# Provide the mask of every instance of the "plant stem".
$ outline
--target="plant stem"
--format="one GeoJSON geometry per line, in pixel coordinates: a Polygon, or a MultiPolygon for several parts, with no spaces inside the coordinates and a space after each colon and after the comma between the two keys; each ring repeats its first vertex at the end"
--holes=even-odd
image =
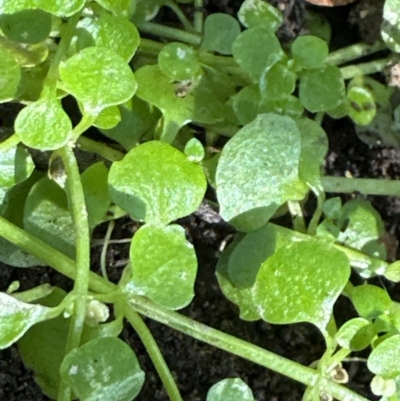
{"type": "Polygon", "coordinates": [[[143,297],[136,296],[130,299],[130,303],[136,311],[159,322],[167,325],[196,339],[238,356],[242,357],[267,368],[275,371],[307,385],[308,386],[313,386],[318,382],[319,392],[325,392],[340,400],[367,401],[365,398],[342,386],[328,380],[320,380],[320,375],[316,371],[273,353],[262,348],[230,335],[217,330],[172,311],[166,310],[147,299],[143,297]]]}
{"type": "Polygon", "coordinates": [[[341,193],[346,193],[359,192],[366,195],[400,196],[400,181],[396,180],[375,179],[361,178],[350,178],[342,177],[326,176],[321,178],[323,187],[326,192],[341,193]]]}
{"type": "Polygon", "coordinates": [[[121,152],[108,146],[105,144],[91,139],[81,135],[77,141],[78,146],[82,148],[83,150],[91,152],[96,153],[108,160],[113,162],[115,161],[119,161],[123,159],[125,155],[121,152]]]}
{"type": "Polygon", "coordinates": [[[203,0],[194,0],[194,9],[195,7],[194,16],[194,28],[198,33],[202,33],[203,31],[203,21],[204,17],[203,12],[203,0]]]}
{"type": "MultiPolygon", "coordinates": [[[[57,151],[63,161],[67,177],[67,188],[69,204],[74,222],[76,241],[76,271],[73,292],[77,297],[74,303],[74,312],[71,317],[65,352],[65,356],[74,349],[79,347],[83,330],[86,312],[86,301],[89,284],[90,258],[90,237],[87,212],[82,184],[80,178],[79,170],[75,156],[69,144],[57,151]]],[[[68,400],[70,397],[70,391],[69,387],[65,381],[61,379],[58,395],[58,400],[68,400]]]]}
{"type": "Polygon", "coordinates": [[[15,134],[14,134],[2,142],[0,144],[0,152],[6,152],[17,146],[21,141],[19,137],[15,134]]]}
{"type": "Polygon", "coordinates": [[[137,28],[142,32],[165,38],[190,44],[197,46],[201,43],[201,36],[195,33],[183,31],[175,28],[169,27],[150,22],[142,22],[144,23],[137,24],[137,28]]]}
{"type": "Polygon", "coordinates": [[[78,125],[75,126],[73,130],[73,137],[71,141],[76,142],[83,132],[84,132],[92,126],[96,119],[96,116],[88,114],[84,114],[78,125]]]}
{"type": "Polygon", "coordinates": [[[373,45],[369,45],[365,43],[358,43],[335,51],[329,54],[326,60],[327,63],[333,65],[340,65],[360,58],[377,52],[388,48],[383,41],[376,41],[373,45]]]}
{"type": "Polygon", "coordinates": [[[355,77],[360,76],[367,75],[383,71],[386,66],[390,63],[390,59],[387,58],[359,64],[355,65],[352,65],[340,68],[340,70],[344,79],[351,79],[355,77]]]}
{"type": "Polygon", "coordinates": [[[194,29],[192,25],[186,17],[179,6],[172,0],[164,0],[164,4],[172,10],[176,15],[182,24],[185,30],[189,31],[190,32],[194,32],[194,29]]]}
{"type": "Polygon", "coordinates": [[[146,349],[146,350],[150,357],[164,386],[171,401],[183,401],[178,388],[174,379],[166,363],[154,338],[148,328],[138,314],[127,306],[124,311],[125,316],[139,336],[146,349]]]}

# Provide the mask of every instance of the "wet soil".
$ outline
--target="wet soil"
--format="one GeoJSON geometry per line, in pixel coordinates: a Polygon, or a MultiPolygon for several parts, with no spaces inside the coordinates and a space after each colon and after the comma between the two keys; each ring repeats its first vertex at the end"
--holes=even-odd
{"type": "MultiPolygon", "coordinates": [[[[305,365],[309,365],[323,354],[325,347],[323,339],[317,329],[310,324],[274,325],[263,322],[244,322],[238,318],[237,308],[223,297],[216,281],[215,267],[219,257],[221,244],[233,230],[230,226],[220,221],[211,221],[200,212],[179,221],[185,228],[197,252],[199,267],[194,300],[182,313],[203,323],[241,338],[305,365]]],[[[170,368],[176,377],[184,401],[204,401],[209,388],[218,381],[227,377],[240,377],[250,386],[257,401],[300,401],[305,388],[301,384],[242,359],[209,346],[150,320],[145,320],[157,341],[170,368]]],[[[382,147],[368,147],[357,138],[352,123],[347,119],[337,121],[325,118],[323,126],[329,136],[330,148],[325,164],[326,174],[341,176],[348,174],[359,177],[400,179],[400,150],[382,147]]],[[[25,368],[20,358],[16,346],[0,352],[0,401],[47,401],[36,384],[30,371],[25,368]]],[[[1,264],[0,273],[0,290],[4,291],[11,282],[17,280],[21,283],[21,290],[29,289],[42,283],[50,283],[69,290],[73,284],[70,280],[60,276],[49,268],[14,269],[1,264]]],[[[167,401],[168,397],[139,339],[130,327],[126,326],[121,336],[135,351],[146,374],[145,386],[136,400],[143,401],[167,401]]],[[[345,32],[350,32],[347,38],[338,37],[339,42],[359,40],[360,30],[354,20],[356,4],[351,7],[334,8],[324,11],[333,26],[335,36],[345,32]],[[349,22],[349,12],[353,19],[349,22]]],[[[393,197],[368,197],[381,214],[388,232],[400,239],[400,199],[393,197]]],[[[273,2],[286,9],[286,24],[281,30],[283,38],[301,31],[304,5],[292,0],[276,0],[273,2]]],[[[370,373],[362,362],[353,362],[344,364],[350,375],[350,387],[371,400],[375,399],[369,391],[370,373]]],[[[108,273],[111,280],[117,281],[128,256],[128,244],[116,244],[108,247],[108,273]]],[[[241,1],[210,0],[206,6],[208,12],[235,12],[241,1]]],[[[335,315],[339,324],[357,315],[346,299],[340,298],[335,308],[335,315]]],[[[125,217],[117,222],[113,235],[114,239],[129,238],[137,226],[125,217]]],[[[400,286],[378,281],[373,284],[385,285],[393,299],[400,301],[400,286]]],[[[100,247],[94,247],[92,252],[93,270],[98,271],[100,247]]],[[[102,226],[95,233],[96,238],[103,238],[106,227],[102,226]]],[[[347,199],[360,195],[354,194],[343,196],[347,199]]],[[[360,278],[354,277],[356,283],[360,282],[360,278]]]]}

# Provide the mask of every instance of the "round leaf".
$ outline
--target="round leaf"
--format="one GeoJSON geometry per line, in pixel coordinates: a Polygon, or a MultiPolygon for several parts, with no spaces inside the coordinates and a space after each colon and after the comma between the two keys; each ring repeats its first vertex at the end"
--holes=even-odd
{"type": "Polygon", "coordinates": [[[206,188],[206,180],[201,166],[190,162],[185,155],[168,144],[157,141],[151,141],[132,149],[121,162],[116,162],[112,165],[109,176],[109,182],[112,199],[118,205],[131,214],[135,220],[151,223],[159,223],[165,225],[178,218],[183,217],[195,211],[202,201],[206,188]]]}
{"type": "Polygon", "coordinates": [[[51,309],[40,305],[36,305],[25,303],[5,293],[0,292],[0,324],[1,328],[0,333],[0,350],[8,347],[15,342],[33,325],[50,317],[50,313],[51,309]]]}
{"type": "Polygon", "coordinates": [[[6,14],[0,15],[0,27],[4,35],[14,41],[24,43],[38,43],[47,39],[51,31],[52,25],[52,16],[49,14],[39,9],[30,9],[12,14],[6,14]]]}
{"type": "Polygon", "coordinates": [[[80,400],[89,401],[95,401],[99,400],[100,394],[102,399],[110,401],[130,401],[136,397],[140,391],[144,382],[144,373],[141,369],[139,363],[135,354],[129,346],[120,339],[112,337],[106,337],[92,340],[80,347],[71,351],[64,359],[60,368],[60,373],[64,380],[68,383],[75,394],[80,400]]]}
{"type": "Polygon", "coordinates": [[[103,8],[113,13],[115,16],[129,18],[131,17],[135,9],[135,3],[137,2],[130,0],[96,0],[96,3],[100,4],[103,8]]]}
{"type": "Polygon", "coordinates": [[[201,162],[203,159],[205,155],[205,151],[203,146],[201,142],[197,139],[195,138],[191,138],[186,144],[184,150],[185,155],[186,155],[191,162],[201,162]]]}
{"type": "Polygon", "coordinates": [[[259,313],[262,318],[271,323],[282,324],[300,322],[309,322],[314,324],[324,333],[333,312],[333,306],[348,281],[350,274],[350,264],[346,256],[340,251],[315,241],[307,241],[280,248],[263,263],[256,279],[255,290],[255,297],[259,313]]]}
{"type": "Polygon", "coordinates": [[[276,36],[262,27],[254,27],[243,32],[238,36],[233,44],[232,50],[233,56],[235,60],[243,70],[247,71],[254,79],[257,83],[262,72],[273,65],[284,57],[284,53],[276,36]]]}
{"type": "Polygon", "coordinates": [[[61,79],[66,90],[83,103],[85,111],[90,114],[95,115],[99,114],[102,109],[106,107],[123,103],[133,96],[137,88],[137,84],[130,68],[121,57],[109,49],[96,47],[89,47],[76,54],[61,64],[59,70],[61,79]]]}
{"type": "Polygon", "coordinates": [[[371,353],[368,359],[367,365],[369,370],[376,374],[380,375],[386,379],[390,379],[400,375],[400,366],[399,362],[400,358],[400,335],[396,334],[380,343],[371,353]]]}
{"type": "Polygon", "coordinates": [[[228,379],[224,379],[213,385],[208,392],[206,401],[254,401],[254,397],[252,392],[248,385],[239,378],[232,378],[228,379]]]}
{"type": "Polygon", "coordinates": [[[44,151],[57,149],[65,145],[71,137],[72,131],[72,125],[70,119],[61,106],[59,101],[54,96],[44,96],[44,97],[22,109],[18,115],[15,122],[15,132],[21,139],[24,144],[30,147],[44,151]]]}
{"type": "Polygon", "coordinates": [[[0,13],[11,14],[22,11],[32,9],[39,9],[43,10],[60,17],[68,17],[74,14],[83,8],[86,0],[74,0],[64,1],[60,2],[59,0],[24,0],[12,1],[4,0],[0,2],[0,13]]]}
{"type": "Polygon", "coordinates": [[[204,24],[204,31],[203,42],[200,49],[207,51],[215,51],[225,55],[229,55],[232,54],[232,45],[233,43],[240,33],[240,27],[238,21],[230,15],[221,13],[215,13],[217,14],[212,14],[207,17],[204,24]]]}
{"type": "Polygon", "coordinates": [[[294,91],[296,83],[296,75],[287,68],[281,64],[277,63],[270,68],[266,70],[261,74],[260,83],[259,82],[260,88],[261,96],[269,101],[273,101],[280,100],[290,95],[294,91]]]}
{"type": "Polygon", "coordinates": [[[273,32],[275,32],[283,22],[283,17],[281,12],[270,4],[262,0],[245,0],[242,4],[238,13],[238,18],[243,25],[248,28],[259,26],[265,27],[273,32]]]}
{"type": "Polygon", "coordinates": [[[169,78],[174,81],[181,81],[193,78],[199,70],[199,66],[195,52],[191,47],[181,43],[173,42],[163,47],[158,56],[158,64],[162,72],[169,78]]]}
{"type": "Polygon", "coordinates": [[[392,303],[391,299],[387,292],[381,288],[373,285],[366,284],[360,286],[354,287],[351,293],[351,299],[359,315],[367,319],[373,319],[377,318],[381,314],[387,314],[391,307],[392,303]]]}
{"type": "Polygon", "coordinates": [[[300,36],[293,42],[292,47],[293,58],[302,68],[309,69],[321,67],[328,55],[329,51],[327,43],[321,39],[314,36],[308,35],[306,36],[300,36]]]}
{"type": "Polygon", "coordinates": [[[349,116],[356,124],[361,125],[367,125],[372,122],[376,114],[376,107],[373,95],[370,91],[362,87],[354,86],[348,89],[347,98],[349,102],[349,116]]]}
{"type": "Polygon", "coordinates": [[[155,302],[169,309],[181,309],[190,303],[194,295],[194,285],[197,269],[197,259],[192,245],[186,240],[184,229],[177,225],[171,225],[164,227],[149,225],[143,225],[135,234],[131,243],[130,256],[132,267],[132,276],[129,286],[135,294],[146,296],[155,302]]]}
{"type": "Polygon", "coordinates": [[[221,209],[220,213],[223,218],[243,230],[251,230],[259,228],[267,222],[281,204],[289,200],[301,199],[305,195],[304,188],[298,178],[298,170],[301,146],[301,140],[300,133],[294,121],[289,117],[272,114],[261,114],[252,122],[244,127],[225,145],[220,158],[216,174],[217,194],[221,209]]]}
{"type": "Polygon", "coordinates": [[[338,343],[341,347],[346,348],[353,351],[359,351],[369,346],[376,333],[369,321],[363,318],[355,318],[348,321],[342,326],[340,328],[336,334],[335,337],[338,343]]]}
{"type": "Polygon", "coordinates": [[[0,67],[0,73],[1,77],[0,82],[0,102],[4,102],[9,101],[14,99],[21,79],[21,68],[20,66],[13,56],[6,51],[0,48],[0,56],[1,60],[0,67]]]}
{"type": "Polygon", "coordinates": [[[345,91],[343,78],[340,71],[337,67],[329,65],[324,66],[324,67],[303,71],[300,77],[299,99],[305,108],[312,112],[318,112],[327,111],[340,105],[344,99],[345,91]]]}

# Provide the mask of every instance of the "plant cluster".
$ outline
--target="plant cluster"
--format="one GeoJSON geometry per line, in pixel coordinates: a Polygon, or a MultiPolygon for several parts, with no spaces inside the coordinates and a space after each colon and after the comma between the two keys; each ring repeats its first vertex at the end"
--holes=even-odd
{"type": "MultiPolygon", "coordinates": [[[[59,401],[80,400],[130,401],[140,393],[145,377],[133,350],[119,338],[125,318],[139,334],[172,401],[182,400],[176,383],[141,315],[147,316],[191,336],[298,380],[307,386],[303,400],[333,399],[359,401],[366,399],[341,385],[347,378],[341,363],[354,352],[372,347],[366,365],[375,376],[370,388],[385,401],[400,400],[400,304],[392,300],[384,289],[368,284],[353,286],[348,279],[352,268],[365,279],[378,275],[392,281],[400,281],[400,262],[387,262],[384,225],[379,214],[367,200],[352,200],[343,204],[339,197],[326,199],[325,193],[359,191],[365,194],[400,194],[398,182],[323,176],[322,167],[328,148],[327,136],[320,124],[325,113],[335,118],[351,117],[362,140],[398,145],[399,106],[392,103],[394,89],[368,76],[389,64],[400,48],[400,0],[386,0],[381,41],[373,45],[357,44],[329,54],[329,28],[310,24],[310,32],[282,47],[275,33],[283,21],[281,12],[262,0],[244,0],[236,18],[225,14],[212,14],[203,20],[202,0],[70,0],[12,0],[0,2],[0,101],[26,105],[17,115],[12,132],[4,130],[0,150],[0,261],[21,269],[46,264],[75,281],[71,293],[46,284],[20,293],[16,281],[0,297],[0,347],[5,348],[16,342],[25,364],[34,370],[36,379],[44,394],[59,401]],[[313,367],[306,367],[175,313],[193,300],[197,265],[195,250],[176,220],[195,212],[203,202],[218,208],[222,218],[238,229],[233,240],[221,255],[216,274],[223,294],[238,306],[242,320],[264,320],[274,324],[309,322],[319,328],[326,342],[326,351],[313,367]],[[102,277],[90,271],[90,238],[97,225],[107,222],[111,231],[114,220],[126,215],[141,224],[130,242],[130,261],[117,285],[108,280],[104,264],[102,277]],[[337,328],[332,309],[340,294],[350,298],[359,316],[337,328]],[[182,30],[152,22],[162,6],[169,7],[181,22],[182,30]],[[74,127],[60,100],[73,96],[79,107],[82,119],[74,127]],[[102,160],[80,170],[75,153],[76,148],[102,156],[102,160]],[[35,155],[39,153],[49,155],[48,175],[35,168],[35,155]],[[354,60],[386,49],[385,58],[349,66],[354,60]],[[109,144],[83,136],[93,126],[109,139],[109,144]],[[288,213],[292,218],[292,228],[274,224],[270,219],[288,213]],[[318,200],[310,219],[304,218],[305,201],[313,196],[318,200]],[[217,201],[205,198],[207,185],[215,191],[217,201]],[[193,21],[181,10],[183,5],[193,12],[193,21]]],[[[208,390],[207,401],[255,400],[250,388],[239,378],[226,378],[208,390]]]]}

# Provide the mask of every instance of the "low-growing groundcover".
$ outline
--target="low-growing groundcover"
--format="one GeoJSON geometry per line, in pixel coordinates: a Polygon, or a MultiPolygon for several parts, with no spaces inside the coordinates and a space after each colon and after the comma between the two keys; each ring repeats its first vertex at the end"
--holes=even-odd
{"type": "MultiPolygon", "coordinates": [[[[46,397],[59,400],[138,400],[145,385],[147,398],[162,399],[160,385],[144,366],[142,354],[144,345],[170,400],[183,400],[181,388],[199,374],[198,400],[259,400],[273,398],[268,380],[249,380],[245,371],[233,368],[204,389],[199,371],[171,371],[155,341],[142,316],[185,334],[177,337],[180,360],[185,345],[195,348],[194,338],[304,384],[304,400],[365,400],[365,389],[356,392],[344,386],[352,375],[346,364],[354,359],[370,372],[370,391],[385,401],[398,400],[400,369],[399,303],[388,292],[400,279],[393,243],[380,214],[365,197],[327,197],[325,193],[400,194],[398,182],[328,176],[329,168],[335,164],[333,152],[325,162],[329,143],[321,122],[325,114],[334,119],[348,117],[354,122],[357,136],[368,145],[398,146],[398,106],[395,99],[399,1],[387,0],[383,6],[382,40],[372,44],[357,44],[329,53],[330,27],[308,13],[308,31],[288,43],[280,43],[275,33],[285,20],[280,10],[261,0],[244,0],[235,16],[217,12],[204,16],[201,1],[73,1],[61,6],[57,2],[36,0],[0,3],[2,74],[0,97],[5,106],[12,102],[24,105],[0,144],[1,164],[0,260],[20,271],[47,272],[46,264],[72,280],[72,285],[44,284],[26,289],[23,282],[12,281],[0,296],[0,343],[5,352],[14,344],[46,397]],[[90,240],[105,227],[103,251],[108,245],[116,221],[131,225],[127,264],[120,276],[108,267],[102,251],[99,274],[90,271],[90,240]],[[210,302],[199,305],[195,295],[202,296],[212,288],[222,292],[244,323],[236,331],[221,318],[220,331],[204,324],[200,311],[216,309],[210,302]],[[287,358],[280,357],[280,348],[265,341],[271,325],[298,325],[287,345],[301,344],[307,326],[320,347],[306,358],[289,353],[287,358]],[[162,5],[174,12],[181,26],[172,28],[154,21],[162,5]],[[205,259],[198,233],[203,229],[213,234],[215,254],[205,259]],[[77,125],[62,107],[61,100],[74,98],[82,115],[77,125]],[[344,319],[333,311],[341,294],[355,314],[344,319]],[[126,340],[124,324],[131,325],[142,345],[126,340]],[[84,164],[77,156],[83,152],[98,155],[96,162],[84,164]],[[216,281],[211,278],[208,263],[218,255],[216,281]],[[95,126],[105,137],[87,137],[83,133],[95,126]],[[368,75],[393,67],[386,83],[380,75],[368,75]],[[39,167],[48,156],[48,174],[39,167]],[[187,317],[175,311],[186,307],[187,317]],[[157,383],[149,395],[149,383],[157,383]]],[[[354,172],[349,162],[347,176],[354,172]]]]}

